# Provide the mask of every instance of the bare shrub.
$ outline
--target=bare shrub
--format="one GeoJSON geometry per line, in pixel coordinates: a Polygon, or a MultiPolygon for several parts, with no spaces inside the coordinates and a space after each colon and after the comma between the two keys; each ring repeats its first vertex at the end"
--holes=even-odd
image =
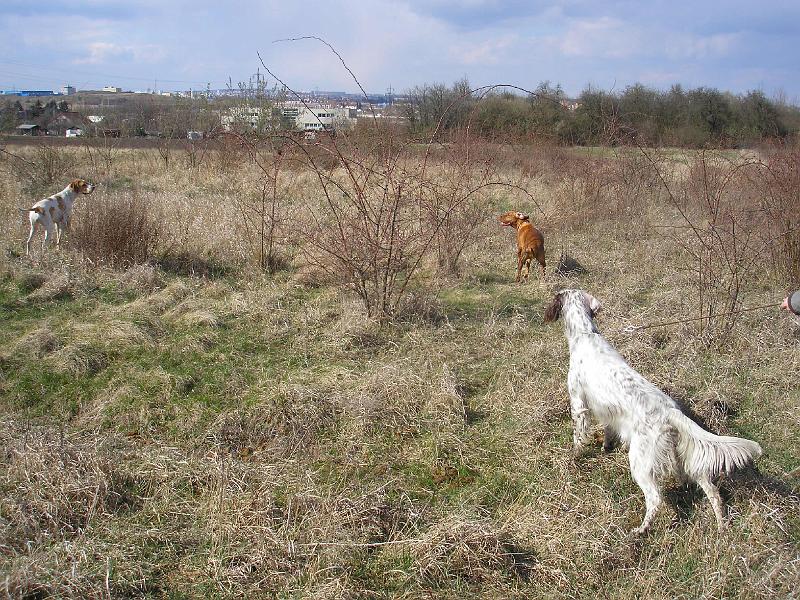
{"type": "Polygon", "coordinates": [[[647,151],[640,149],[656,169],[670,203],[680,216],[682,224],[670,227],[671,235],[683,252],[696,294],[700,333],[707,339],[725,340],[734,327],[742,307],[742,295],[751,288],[759,272],[754,266],[770,244],[768,237],[768,222],[770,218],[761,201],[761,190],[752,184],[754,177],[762,168],[762,163],[754,157],[729,157],[722,153],[704,150],[699,152],[690,163],[688,173],[681,186],[680,192],[676,194],[647,151]]]}
{"type": "Polygon", "coordinates": [[[144,263],[154,257],[163,234],[159,219],[152,214],[152,209],[134,193],[113,199],[101,197],[93,199],[91,206],[78,206],[74,220],[74,229],[69,238],[70,244],[93,263],[125,268],[137,264],[144,263]]]}
{"type": "Polygon", "coordinates": [[[459,131],[451,139],[451,143],[444,148],[444,155],[434,168],[437,176],[426,185],[428,193],[422,196],[423,219],[428,223],[437,223],[441,218],[441,225],[435,235],[438,272],[444,275],[458,275],[462,255],[466,248],[474,244],[487,234],[480,226],[492,217],[489,208],[477,198],[473,201],[464,202],[463,198],[471,195],[472,190],[479,189],[499,179],[492,144],[475,138],[466,131],[459,131]]]}
{"type": "Polygon", "coordinates": [[[32,156],[22,164],[20,171],[23,189],[26,193],[36,196],[53,193],[51,188],[58,184],[64,184],[73,177],[78,162],[74,153],[67,149],[42,144],[36,146],[32,156]]]}
{"type": "Polygon", "coordinates": [[[386,133],[375,146],[362,148],[334,142],[328,150],[338,158],[341,167],[329,172],[318,165],[310,154],[301,154],[315,175],[322,197],[305,215],[310,233],[301,251],[308,262],[354,290],[362,301],[370,317],[388,320],[401,312],[409,293],[418,283],[429,258],[435,257],[439,272],[451,273],[457,270],[462,251],[480,234],[478,225],[486,218],[480,195],[492,186],[514,185],[494,178],[495,171],[490,167],[480,169],[469,147],[475,141],[468,137],[453,141],[448,150],[453,162],[434,163],[427,153],[423,154],[405,138],[391,139],[394,129],[386,127],[386,133]]]}
{"type": "Polygon", "coordinates": [[[223,173],[230,174],[236,173],[248,160],[249,156],[246,140],[237,134],[221,132],[214,136],[213,141],[213,148],[209,155],[209,163],[212,164],[223,173]]]}
{"type": "MultiPolygon", "coordinates": [[[[559,185],[562,197],[566,200],[566,209],[562,214],[564,223],[573,226],[581,226],[599,222],[627,226],[627,219],[634,218],[641,220],[646,217],[649,204],[657,193],[660,184],[653,163],[642,157],[632,153],[627,149],[620,149],[607,156],[577,155],[562,162],[561,180],[559,185]]],[[[655,162],[661,162],[654,152],[650,158],[655,162]]]]}
{"type": "Polygon", "coordinates": [[[115,163],[119,157],[121,152],[119,148],[120,138],[115,138],[108,136],[102,136],[93,138],[84,138],[83,149],[92,168],[92,172],[105,177],[110,177],[115,163]]]}
{"type": "MultiPolygon", "coordinates": [[[[509,182],[495,179],[493,169],[479,170],[474,155],[474,140],[467,127],[462,138],[452,138],[448,144],[452,156],[458,156],[449,179],[437,180],[434,166],[441,130],[448,114],[464,110],[472,93],[467,90],[446,107],[422,151],[395,126],[375,119],[371,122],[372,136],[361,130],[351,138],[345,130],[309,147],[291,136],[280,136],[291,150],[293,164],[302,165],[314,175],[318,196],[305,215],[306,236],[301,251],[308,262],[352,289],[363,302],[369,316],[381,320],[391,319],[400,312],[407,295],[418,281],[429,257],[437,250],[439,269],[450,272],[457,270],[459,256],[471,239],[479,218],[478,212],[467,209],[467,203],[475,203],[490,186],[504,185],[527,191],[509,182]],[[457,240],[459,226],[465,226],[467,242],[457,240]],[[463,173],[478,174],[477,180],[459,178],[463,173]],[[447,227],[456,232],[453,236],[443,233],[447,227]]],[[[325,45],[337,56],[362,92],[367,95],[340,55],[325,40],[311,36],[325,45]]],[[[262,62],[267,73],[302,102],[301,97],[293,91],[262,62]]],[[[483,157],[490,156],[485,147],[483,157]]]]}
{"type": "Polygon", "coordinates": [[[763,187],[762,203],[770,233],[768,248],[773,271],[783,279],[787,288],[794,288],[800,285],[800,148],[779,146],[768,156],[758,174],[757,183],[763,187]]]}
{"type": "Polygon", "coordinates": [[[185,141],[183,145],[184,151],[184,157],[186,168],[194,170],[197,170],[205,164],[209,149],[205,140],[199,141],[192,140],[190,141],[185,141]]]}
{"type": "Polygon", "coordinates": [[[259,268],[273,274],[288,267],[289,262],[285,253],[283,233],[288,192],[284,174],[285,155],[283,151],[283,142],[281,137],[272,138],[265,144],[256,144],[239,135],[250,162],[257,167],[257,177],[248,177],[246,187],[243,193],[234,195],[232,199],[238,211],[248,245],[257,255],[259,268]]]}

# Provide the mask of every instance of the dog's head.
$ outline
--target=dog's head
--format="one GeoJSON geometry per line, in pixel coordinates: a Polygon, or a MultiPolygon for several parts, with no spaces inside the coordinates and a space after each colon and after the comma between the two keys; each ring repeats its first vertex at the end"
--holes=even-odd
{"type": "Polygon", "coordinates": [[[598,300],[588,293],[582,290],[562,290],[555,295],[551,303],[545,310],[544,319],[545,323],[553,322],[559,319],[565,306],[576,303],[584,309],[588,315],[592,318],[601,310],[602,306],[598,300]]]}
{"type": "Polygon", "coordinates": [[[96,186],[90,183],[83,179],[75,179],[70,183],[70,187],[75,193],[86,194],[91,194],[94,190],[96,186]]]}
{"type": "Polygon", "coordinates": [[[529,221],[529,215],[519,212],[513,211],[509,211],[497,217],[501,225],[517,228],[521,223],[529,221]]]}

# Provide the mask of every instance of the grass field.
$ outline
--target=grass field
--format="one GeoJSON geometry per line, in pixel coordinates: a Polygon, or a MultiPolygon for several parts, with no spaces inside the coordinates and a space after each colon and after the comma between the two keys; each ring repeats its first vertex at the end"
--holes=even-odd
{"type": "MultiPolygon", "coordinates": [[[[252,237],[245,235],[236,198],[250,195],[258,172],[217,155],[160,157],[154,150],[114,149],[106,161],[98,150],[60,149],[52,156],[17,146],[0,164],[7,185],[0,192],[0,589],[10,597],[295,598],[790,598],[799,590],[800,339],[796,323],[776,309],[755,312],[700,330],[696,322],[626,334],[625,327],[697,315],[698,306],[724,308],[733,271],[718,270],[720,255],[700,253],[717,279],[698,286],[691,235],[682,237],[680,207],[702,229],[708,216],[691,205],[693,158],[667,153],[659,159],[679,202],[672,203],[654,177],[594,180],[630,158],[613,154],[598,163],[594,151],[514,151],[494,174],[527,189],[545,214],[516,189],[499,187],[473,198],[482,215],[454,273],[441,274],[428,257],[411,283],[403,309],[387,319],[368,318],[364,303],[331,272],[309,266],[303,249],[311,226],[301,216],[316,207],[314,174],[296,167],[277,186],[285,199],[280,237],[284,267],[270,276],[257,267],[252,237]],[[766,451],[755,468],[721,481],[730,527],[719,533],[705,496],[693,487],[673,486],[652,531],[640,539],[628,534],[643,518],[644,498],[631,478],[624,449],[574,460],[566,382],[568,351],[560,323],[543,325],[542,313],[554,290],[569,286],[584,287],[604,303],[598,328],[640,372],[691,408],[711,431],[754,438],[766,451]],[[90,208],[131,200],[159,218],[157,249],[145,264],[117,266],[86,257],[78,233],[61,248],[24,257],[25,218],[15,209],[61,189],[74,175],[104,182],[96,193],[79,201],[75,221],[92,219],[90,208]],[[545,235],[549,259],[547,280],[516,284],[513,233],[497,226],[494,215],[509,209],[527,210],[545,235]]],[[[737,277],[739,307],[779,301],[789,285],[780,254],[766,252],[737,277]]],[[[448,175],[447,158],[438,157],[436,178],[448,175]]]]}

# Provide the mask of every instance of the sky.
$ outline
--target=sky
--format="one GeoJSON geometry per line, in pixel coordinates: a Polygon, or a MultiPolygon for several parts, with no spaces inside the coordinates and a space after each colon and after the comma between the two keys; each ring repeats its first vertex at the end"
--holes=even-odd
{"type": "MultiPolygon", "coordinates": [[[[448,83],[466,77],[474,87],[505,83],[532,90],[542,81],[561,84],[568,95],[576,95],[588,85],[617,92],[636,82],[664,90],[677,83],[690,88],[706,86],[741,93],[756,89],[800,105],[800,0],[668,0],[554,0],[305,0],[301,2],[260,0],[0,0],[0,89],[59,89],[67,83],[84,90],[113,85],[128,90],[177,90],[233,87],[266,67],[293,90],[358,91],[358,84],[328,47],[316,40],[278,41],[313,35],[326,40],[342,57],[358,81],[369,92],[384,92],[391,86],[397,94],[424,83],[448,83]]],[[[268,85],[277,80],[267,75],[268,85]]]]}

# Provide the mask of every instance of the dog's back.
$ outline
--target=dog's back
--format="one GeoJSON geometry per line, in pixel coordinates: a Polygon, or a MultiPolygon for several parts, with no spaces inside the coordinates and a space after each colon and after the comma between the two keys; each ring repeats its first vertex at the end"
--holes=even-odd
{"type": "Polygon", "coordinates": [[[518,248],[517,255],[518,259],[517,274],[516,280],[520,282],[523,266],[526,267],[526,280],[530,269],[531,262],[535,259],[539,263],[542,277],[544,278],[546,266],[544,242],[544,235],[531,224],[529,216],[521,212],[509,211],[498,217],[498,221],[504,226],[513,227],[516,231],[516,236],[518,248]]]}

